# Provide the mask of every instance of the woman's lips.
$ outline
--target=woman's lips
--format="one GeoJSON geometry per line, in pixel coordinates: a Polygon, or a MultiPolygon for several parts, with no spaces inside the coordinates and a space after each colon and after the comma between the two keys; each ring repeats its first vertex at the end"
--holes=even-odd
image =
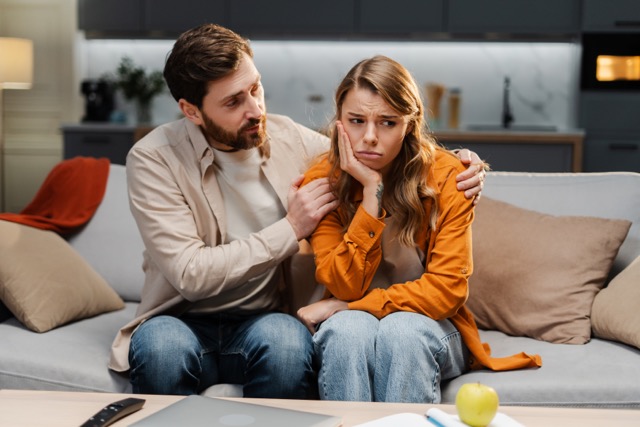
{"type": "Polygon", "coordinates": [[[358,151],[357,153],[356,151],[356,156],[358,159],[365,160],[375,160],[380,158],[381,154],[375,152],[365,151],[358,151]]]}

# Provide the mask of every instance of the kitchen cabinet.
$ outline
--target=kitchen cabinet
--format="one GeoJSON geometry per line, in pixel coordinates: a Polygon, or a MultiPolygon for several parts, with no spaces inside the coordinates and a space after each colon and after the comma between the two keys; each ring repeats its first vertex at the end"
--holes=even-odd
{"type": "Polygon", "coordinates": [[[78,28],[85,31],[86,38],[122,38],[143,39],[150,38],[173,39],[186,30],[204,23],[211,22],[226,25],[226,19],[229,0],[211,0],[204,2],[200,0],[181,0],[178,5],[174,0],[78,0],[78,28]]]}
{"type": "Polygon", "coordinates": [[[84,30],[86,38],[155,38],[174,39],[183,31],[205,22],[214,22],[230,28],[246,37],[254,39],[287,39],[362,40],[373,39],[440,40],[450,35],[480,40],[492,39],[496,35],[519,35],[563,38],[579,34],[582,0],[397,0],[391,4],[382,0],[208,0],[182,0],[178,3],[172,0],[78,0],[79,29],[84,30]]]}
{"type": "Polygon", "coordinates": [[[447,31],[453,34],[499,33],[518,34],[578,34],[580,25],[580,0],[485,0],[481,1],[473,0],[448,0],[448,12],[447,31]]]}
{"type": "Polygon", "coordinates": [[[635,32],[640,31],[640,6],[637,0],[583,0],[583,10],[582,29],[586,32],[624,32],[631,31],[635,32]]]}
{"type": "Polygon", "coordinates": [[[581,126],[587,131],[587,138],[585,139],[584,168],[586,172],[609,171],[633,171],[640,172],[640,122],[637,117],[640,110],[640,97],[637,92],[621,91],[593,91],[583,90],[580,94],[580,109],[579,119],[581,126]]]}
{"type": "Polygon", "coordinates": [[[466,148],[476,152],[482,159],[489,163],[493,171],[545,172],[580,172],[582,168],[582,148],[584,135],[582,131],[566,132],[530,132],[505,130],[501,131],[453,131],[444,130],[433,133],[437,140],[449,149],[466,148]]]}
{"type": "Polygon", "coordinates": [[[635,133],[640,135],[640,120],[638,120],[640,109],[640,92],[626,91],[595,91],[583,90],[580,94],[580,113],[579,115],[580,125],[588,131],[603,132],[614,134],[629,133],[635,133]]]}
{"type": "Polygon", "coordinates": [[[95,33],[106,33],[125,36],[129,34],[137,33],[141,30],[143,23],[143,0],[78,0],[78,25],[79,29],[95,33]]]}
{"type": "Polygon", "coordinates": [[[410,38],[414,35],[445,31],[444,20],[445,0],[395,0],[392,7],[388,7],[389,3],[387,0],[368,0],[359,2],[359,31],[364,34],[391,36],[406,36],[410,38]]]}
{"type": "Polygon", "coordinates": [[[105,157],[115,164],[125,164],[127,154],[135,142],[151,130],[152,128],[123,125],[95,123],[76,125],[66,125],[62,127],[64,143],[64,152],[63,159],[69,159],[77,156],[100,157],[105,157]]]}
{"type": "Polygon", "coordinates": [[[590,172],[623,171],[640,172],[640,132],[637,136],[621,137],[590,134],[585,141],[584,164],[584,170],[590,172]]]}
{"type": "Polygon", "coordinates": [[[227,3],[225,0],[210,0],[206,1],[198,0],[181,0],[177,5],[175,0],[144,0],[144,9],[143,30],[153,33],[162,34],[168,37],[172,35],[176,37],[183,32],[189,29],[205,23],[217,23],[222,25],[226,25],[227,3]]]}
{"type": "Polygon", "coordinates": [[[356,9],[355,0],[325,0],[321,1],[311,0],[229,0],[229,16],[228,27],[246,37],[267,36],[279,38],[284,36],[306,38],[312,36],[325,36],[349,34],[355,32],[355,13],[356,9]]]}

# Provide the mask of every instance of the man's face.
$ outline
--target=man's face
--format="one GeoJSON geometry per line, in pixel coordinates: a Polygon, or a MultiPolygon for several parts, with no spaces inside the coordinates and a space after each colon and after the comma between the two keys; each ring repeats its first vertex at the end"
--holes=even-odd
{"type": "Polygon", "coordinates": [[[260,81],[260,76],[251,58],[245,55],[238,69],[226,77],[210,83],[199,115],[195,118],[190,118],[194,123],[200,126],[209,144],[214,148],[226,151],[241,149],[248,149],[260,146],[266,141],[266,112],[263,88],[260,81]]]}
{"type": "Polygon", "coordinates": [[[231,151],[245,149],[249,149],[261,146],[266,139],[266,116],[256,119],[251,118],[235,132],[226,130],[224,127],[215,123],[212,118],[204,113],[203,120],[202,130],[207,140],[212,147],[225,151],[231,151]]]}

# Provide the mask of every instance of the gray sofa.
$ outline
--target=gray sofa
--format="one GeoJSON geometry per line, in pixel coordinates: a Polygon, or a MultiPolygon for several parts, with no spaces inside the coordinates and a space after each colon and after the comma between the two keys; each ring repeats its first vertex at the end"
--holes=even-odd
{"type": "MultiPolygon", "coordinates": [[[[117,330],[133,317],[140,296],[143,279],[141,268],[143,245],[128,207],[124,166],[111,165],[106,194],[95,215],[83,230],[69,239],[70,243],[118,293],[127,304],[124,309],[69,324],[41,334],[30,331],[13,318],[0,323],[0,388],[108,392],[131,392],[127,376],[106,369],[110,347],[117,330]]],[[[492,346],[494,356],[507,355],[522,351],[541,354],[543,361],[543,368],[506,372],[473,371],[443,385],[443,403],[453,403],[458,388],[462,383],[480,381],[495,387],[504,405],[584,406],[595,407],[640,407],[640,349],[625,344],[595,338],[585,345],[553,344],[529,338],[508,336],[500,332],[482,330],[481,337],[492,346]]],[[[488,175],[484,195],[523,207],[557,215],[578,215],[629,219],[633,224],[617,256],[612,272],[618,272],[640,255],[640,173],[563,174],[492,173],[488,175]]],[[[237,395],[241,392],[238,385],[218,385],[206,391],[208,395],[237,395]]],[[[297,273],[310,276],[312,272],[302,270],[297,273]]]]}

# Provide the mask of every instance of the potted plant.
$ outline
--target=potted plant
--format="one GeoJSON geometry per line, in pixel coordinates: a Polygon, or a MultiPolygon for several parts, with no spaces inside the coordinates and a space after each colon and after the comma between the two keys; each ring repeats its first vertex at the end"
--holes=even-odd
{"type": "Polygon", "coordinates": [[[149,73],[143,68],[135,65],[133,61],[130,57],[124,56],[116,70],[115,79],[115,86],[121,90],[126,100],[135,101],[137,109],[137,113],[138,123],[151,123],[151,104],[154,98],[165,90],[165,82],[161,71],[153,71],[149,73]]]}

